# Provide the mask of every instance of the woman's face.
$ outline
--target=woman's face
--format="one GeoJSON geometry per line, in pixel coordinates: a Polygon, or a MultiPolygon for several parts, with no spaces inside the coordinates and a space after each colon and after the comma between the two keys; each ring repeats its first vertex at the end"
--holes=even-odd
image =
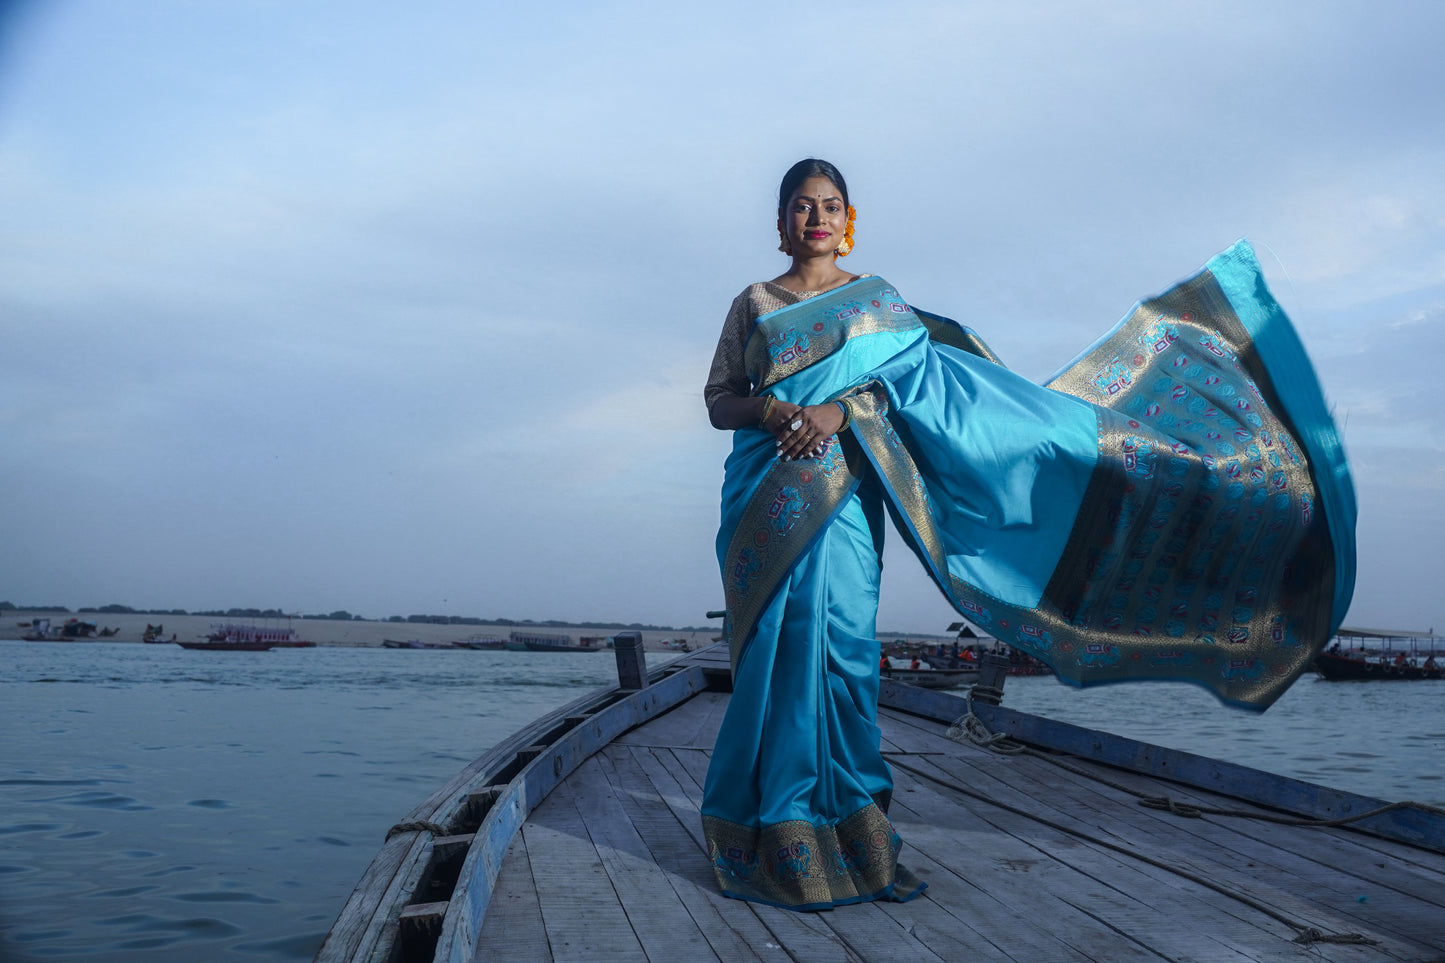
{"type": "Polygon", "coordinates": [[[832,253],[843,241],[847,218],[847,207],[838,188],[827,177],[815,176],[805,180],[793,194],[783,214],[783,222],[795,256],[822,256],[832,253]]]}

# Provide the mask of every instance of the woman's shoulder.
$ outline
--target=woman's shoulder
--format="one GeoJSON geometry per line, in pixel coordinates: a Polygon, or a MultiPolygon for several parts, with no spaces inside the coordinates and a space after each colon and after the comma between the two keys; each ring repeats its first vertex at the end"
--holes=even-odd
{"type": "MultiPolygon", "coordinates": [[[[795,291],[781,283],[777,278],[772,280],[755,282],[747,286],[733,301],[734,310],[744,309],[754,318],[791,304],[797,303],[830,291],[795,291]]],[[[867,273],[857,275],[840,287],[877,277],[867,273]]]]}
{"type": "Polygon", "coordinates": [[[804,299],[804,296],[798,294],[773,281],[759,281],[749,285],[734,299],[731,314],[744,316],[748,321],[752,321],[763,315],[804,299]]]}

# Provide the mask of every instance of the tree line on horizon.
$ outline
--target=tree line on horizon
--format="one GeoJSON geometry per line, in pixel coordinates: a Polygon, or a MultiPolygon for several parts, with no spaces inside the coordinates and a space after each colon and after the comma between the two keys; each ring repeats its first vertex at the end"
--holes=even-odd
{"type": "MultiPolygon", "coordinates": [[[[496,625],[533,625],[549,627],[569,627],[650,631],[710,631],[714,626],[686,626],[682,627],[637,623],[519,619],[432,615],[391,616],[375,620],[343,610],[322,614],[306,614],[288,613],[279,609],[235,608],[210,610],[158,609],[139,608],[118,604],[110,604],[102,606],[83,606],[76,609],[74,614],[124,614],[170,616],[198,616],[222,618],[249,618],[348,621],[376,621],[398,623],[477,626],[496,625]]],[[[17,605],[8,601],[0,601],[0,612],[53,612],[71,614],[71,608],[59,605],[17,605]]]]}

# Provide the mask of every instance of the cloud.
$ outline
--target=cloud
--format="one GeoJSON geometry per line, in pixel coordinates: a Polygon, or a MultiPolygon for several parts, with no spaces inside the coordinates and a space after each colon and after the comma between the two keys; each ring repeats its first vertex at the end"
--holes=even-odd
{"type": "MultiPolygon", "coordinates": [[[[1032,378],[1045,377],[1144,297],[1186,275],[1241,234],[1258,241],[1272,285],[1296,321],[1340,416],[1360,482],[1363,525],[1391,498],[1435,485],[1439,429],[1429,410],[1445,273],[1438,177],[1445,151],[1436,45],[1445,11],[1421,4],[1392,19],[1353,3],[1213,6],[1213,15],[1143,3],[1109,4],[1080,21],[1074,4],[898,4],[887,14],[847,1],[827,11],[838,36],[811,31],[815,7],[793,4],[700,8],[633,3],[481,8],[463,4],[111,8],[94,2],[45,8],[11,26],[0,94],[0,319],[8,366],[0,394],[0,472],[18,481],[0,516],[14,549],[0,580],[16,596],[190,607],[255,603],[385,614],[461,604],[467,613],[694,622],[720,598],[712,547],[726,434],[707,427],[699,393],[728,301],[746,284],[785,267],[772,239],[775,179],[798,156],[829,156],[847,171],[860,215],[854,268],[885,274],[915,303],[974,325],[1007,361],[1032,378]]],[[[898,628],[932,628],[942,605],[910,559],[890,557],[881,621],[898,628]]],[[[1431,622],[1428,605],[1379,579],[1369,600],[1409,622],[1431,622]]],[[[1445,535],[1445,523],[1429,513],[1413,534],[1445,535]]],[[[1369,559],[1372,572],[1397,570],[1385,546],[1369,559]]]]}

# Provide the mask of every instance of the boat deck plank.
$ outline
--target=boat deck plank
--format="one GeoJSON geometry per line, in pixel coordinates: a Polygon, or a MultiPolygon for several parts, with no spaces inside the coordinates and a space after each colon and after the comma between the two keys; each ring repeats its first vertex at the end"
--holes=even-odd
{"type": "MultiPolygon", "coordinates": [[[[1366,885],[1404,891],[1445,910],[1445,868],[1418,860],[1419,850],[1391,840],[1367,838],[1351,832],[1323,827],[1315,830],[1320,844],[1303,850],[1297,849],[1297,829],[1265,821],[1218,819],[1200,820],[1199,832],[1216,838],[1221,830],[1229,829],[1246,839],[1238,845],[1267,844],[1287,853],[1296,852],[1322,864],[1330,870],[1351,874],[1366,885]],[[1381,865],[1380,856],[1390,856],[1388,869],[1381,865]]],[[[1193,805],[1211,805],[1213,801],[1187,787],[1174,787],[1171,795],[1177,802],[1193,805]]],[[[1149,792],[1147,784],[1139,784],[1134,773],[1108,771],[1107,777],[1131,788],[1149,792]]],[[[1098,783],[1072,774],[1064,774],[1084,791],[1100,792],[1098,783]]],[[[1269,812],[1262,807],[1236,800],[1229,804],[1230,808],[1251,812],[1269,812]]],[[[1101,771],[1106,769],[1090,761],[1080,760],[1073,763],[1080,769],[1101,771]]],[[[1156,813],[1157,818],[1171,818],[1156,813]]]]}
{"type": "MultiPolygon", "coordinates": [[[[931,742],[928,732],[915,733],[907,741],[920,752],[898,764],[937,769],[937,777],[986,793],[999,802],[1021,808],[1033,817],[1062,824],[1077,823],[1098,842],[1083,842],[1094,849],[1106,841],[1208,879],[1287,911],[1297,922],[1329,932],[1355,932],[1363,926],[1374,928],[1376,938],[1407,935],[1419,923],[1423,900],[1410,900],[1408,906],[1359,903],[1360,888],[1352,873],[1361,860],[1342,867],[1323,866],[1303,854],[1332,852],[1335,841],[1329,837],[1352,835],[1339,830],[1301,829],[1251,821],[1243,829],[1213,822],[1214,818],[1188,819],[1141,807],[1133,797],[1029,756],[1010,759],[1008,782],[998,779],[987,758],[949,751],[948,742],[931,742]],[[1288,846],[1271,845],[1250,834],[1267,828],[1292,834],[1288,846]],[[1295,896],[1303,883],[1312,894],[1308,903],[1295,896]]],[[[1213,901],[1227,914],[1235,901],[1196,886],[1179,911],[1187,917],[1190,902],[1213,901]]],[[[1115,886],[1129,880],[1131,865],[1148,872],[1149,864],[1132,860],[1117,864],[1107,877],[1115,886]]],[[[1184,879],[1180,874],[1155,868],[1156,885],[1171,886],[1184,879]]],[[[1218,797],[1190,793],[1198,801],[1218,806],[1218,797]]],[[[1153,795],[1161,792],[1158,781],[1144,780],[1144,788],[1153,795]]],[[[1048,843],[1049,851],[1057,853],[1067,838],[1048,843]]],[[[1111,770],[1104,777],[1123,784],[1122,775],[1111,770]]],[[[1177,799],[1185,795],[1181,786],[1168,788],[1177,799]]],[[[1069,764],[1083,769],[1090,766],[1071,759],[1069,764]]],[[[980,814],[1001,827],[998,818],[980,814]]]]}
{"type": "Polygon", "coordinates": [[[618,895],[616,885],[589,834],[585,815],[578,810],[576,794],[566,783],[547,798],[549,804],[534,811],[522,829],[533,871],[533,878],[546,883],[539,887],[539,901],[552,955],[554,960],[641,959],[647,958],[618,895]]]}
{"type": "MultiPolygon", "coordinates": [[[[1386,868],[1375,851],[1359,843],[1361,836],[1324,827],[1310,830],[1230,817],[1183,818],[1144,808],[1135,824],[1141,832],[1136,841],[1157,850],[1175,844],[1195,869],[1227,880],[1234,873],[1244,878],[1230,881],[1242,891],[1260,883],[1290,891],[1303,882],[1311,888],[1312,898],[1338,915],[1342,926],[1369,926],[1422,941],[1445,951],[1441,934],[1416,934],[1420,902],[1427,904],[1443,915],[1439,880],[1386,868]],[[1221,862],[1221,854],[1230,854],[1229,862],[1221,862]]],[[[1134,806],[1131,798],[1107,799],[1097,784],[1066,772],[1062,774],[1077,782],[1071,795],[1087,800],[1091,795],[1100,801],[1091,804],[1103,815],[1134,806]]],[[[1178,802],[1210,805],[1212,801],[1181,789],[1172,795],[1178,802]]]]}
{"type": "MultiPolygon", "coordinates": [[[[1398,887],[1381,887],[1358,877],[1359,869],[1369,864],[1366,851],[1340,830],[1318,829],[1306,830],[1226,817],[1185,818],[1138,806],[1134,798],[1032,758],[1016,760],[1015,785],[1023,783],[1028,769],[1042,767],[1035,783],[1037,804],[1032,811],[1041,818],[1075,821],[1095,835],[1221,883],[1231,890],[1277,905],[1289,906],[1302,883],[1310,889],[1310,902],[1290,908],[1302,923],[1333,931],[1355,931],[1364,925],[1389,935],[1409,937],[1419,922],[1420,904],[1435,905],[1423,895],[1400,901],[1398,887]],[[1334,855],[1345,845],[1358,850],[1351,859],[1337,860],[1334,855]],[[1322,908],[1328,916],[1311,917],[1322,908]]],[[[966,785],[987,785],[988,777],[957,758],[934,755],[927,758],[966,785]]],[[[1219,802],[1190,794],[1173,793],[1181,801],[1219,802]]],[[[1429,945],[1438,946],[1438,939],[1414,935],[1429,945]]],[[[997,786],[991,792],[1000,799],[1008,790],[997,786]]]]}
{"type": "MultiPolygon", "coordinates": [[[[909,819],[900,811],[895,821],[912,848],[930,852],[956,872],[970,872],[993,898],[1012,906],[1029,907],[1027,915],[1084,959],[1152,960],[1160,950],[1150,943],[1165,940],[1169,907],[1160,905],[1160,894],[1143,881],[1121,880],[1133,868],[1110,859],[1110,854],[1091,852],[1081,841],[1039,826],[1017,815],[989,808],[901,772],[898,781],[906,805],[915,810],[909,819]],[[1151,925],[1136,931],[1149,936],[1120,942],[1120,920],[1142,914],[1151,917],[1151,925]]],[[[1212,956],[1220,960],[1241,960],[1216,946],[1212,956]]]]}
{"type": "Polygon", "coordinates": [[[771,936],[759,921],[750,921],[752,925],[740,927],[730,924],[723,913],[725,898],[709,885],[711,874],[705,860],[697,859],[698,844],[686,825],[691,816],[678,817],[629,752],[607,752],[598,755],[599,765],[607,775],[627,817],[652,854],[657,871],[666,876],[680,895],[694,924],[721,959],[743,961],[764,959],[752,948],[765,946],[771,936]]]}
{"type": "Polygon", "coordinates": [[[538,892],[524,837],[519,836],[509,848],[488,907],[487,927],[479,934],[475,958],[481,960],[539,960],[551,958],[547,934],[538,897],[538,892]]]}
{"type": "MultiPolygon", "coordinates": [[[[1061,930],[1079,951],[1105,959],[1126,958],[1127,949],[1111,947],[1109,935],[1102,936],[1106,950],[1098,951],[1100,935],[1096,926],[1079,925],[1081,916],[1108,928],[1143,949],[1168,959],[1196,957],[1210,960],[1323,959],[1289,943],[1295,931],[1222,895],[1180,877],[1126,857],[1027,817],[983,805],[969,812],[970,797],[939,791],[925,779],[905,798],[912,800],[919,793],[938,794],[937,809],[962,811],[954,820],[929,820],[907,830],[919,834],[918,848],[948,852],[976,839],[1014,841],[1012,848],[996,845],[984,850],[973,869],[999,898],[1028,907],[1061,930]],[[1200,918],[1210,919],[1208,931],[1197,930],[1200,918]],[[1269,947],[1288,947],[1272,954],[1269,947]]],[[[899,773],[900,787],[917,780],[910,772],[899,773]]]]}
{"type": "Polygon", "coordinates": [[[584,763],[566,784],[574,805],[588,816],[587,829],[635,934],[649,958],[673,957],[701,961],[719,959],[698,926],[678,927],[671,924],[682,913],[689,913],[682,897],[666,875],[657,872],[656,858],[629,819],[600,761],[596,757],[584,763]]]}
{"type": "Polygon", "coordinates": [[[727,703],[726,698],[716,699],[694,697],[666,713],[659,726],[641,726],[613,740],[614,745],[650,746],[655,745],[682,748],[693,748],[710,751],[715,741],[727,703]]]}
{"type": "Polygon", "coordinates": [[[884,708],[880,713],[884,749],[894,767],[896,786],[891,815],[905,841],[903,862],[931,884],[927,894],[907,904],[874,903],[810,915],[729,899],[719,894],[704,847],[699,809],[708,761],[728,696],[706,691],[607,745],[536,807],[506,856],[474,959],[539,960],[574,959],[872,961],[896,958],[1011,962],[1197,960],[1223,963],[1445,961],[1445,855],[1345,830],[1297,827],[1230,817],[1190,819],[1141,807],[1134,796],[1106,782],[1184,802],[1238,809],[1258,809],[1212,793],[1070,757],[1075,773],[1030,756],[1002,756],[949,740],[942,724],[884,708]],[[1254,898],[1295,924],[1331,933],[1360,933],[1375,944],[1295,943],[1292,925],[1230,894],[1254,898]]]}

